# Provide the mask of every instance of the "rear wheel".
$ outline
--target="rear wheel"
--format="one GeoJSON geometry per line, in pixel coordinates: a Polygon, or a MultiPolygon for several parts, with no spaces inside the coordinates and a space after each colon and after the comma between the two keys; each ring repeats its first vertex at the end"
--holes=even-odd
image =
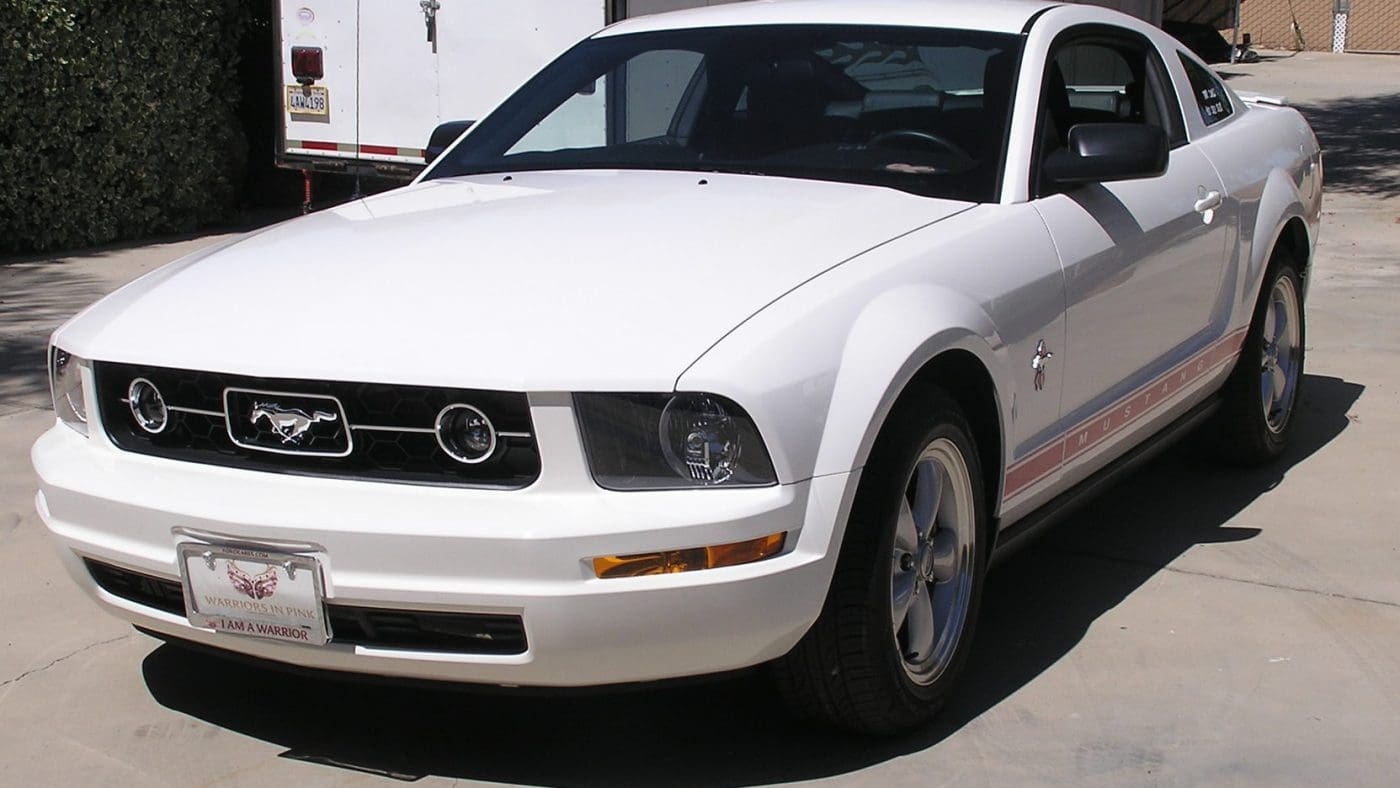
{"type": "Polygon", "coordinates": [[[986,569],[985,508],[978,457],[969,426],[955,401],[942,390],[930,387],[910,392],[896,409],[878,440],[863,474],[831,588],[821,616],[797,647],[774,666],[779,686],[795,711],[804,716],[863,733],[893,733],[930,719],[947,696],[966,660],[986,569]]]}
{"type": "Polygon", "coordinates": [[[1277,254],[1266,278],[1238,364],[1223,390],[1224,401],[1217,417],[1215,431],[1217,451],[1224,459],[1246,465],[1262,463],[1276,458],[1285,448],[1303,378],[1305,354],[1305,320],[1301,295],[1301,281],[1297,267],[1289,254],[1281,250],[1277,254]]]}

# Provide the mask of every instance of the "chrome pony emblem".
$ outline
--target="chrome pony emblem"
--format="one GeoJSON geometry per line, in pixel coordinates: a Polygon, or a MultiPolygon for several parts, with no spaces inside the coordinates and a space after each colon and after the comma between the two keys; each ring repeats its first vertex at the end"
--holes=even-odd
{"type": "Polygon", "coordinates": [[[337,413],[317,410],[310,413],[300,409],[288,408],[269,402],[256,402],[250,414],[250,423],[256,427],[261,421],[266,421],[270,429],[281,438],[282,443],[299,445],[313,425],[324,422],[335,422],[339,417],[337,413]]]}
{"type": "Polygon", "coordinates": [[[1031,368],[1035,371],[1034,382],[1034,387],[1037,392],[1043,390],[1046,382],[1046,373],[1049,361],[1054,355],[1048,348],[1043,338],[1038,344],[1034,357],[1031,363],[1031,368]]]}

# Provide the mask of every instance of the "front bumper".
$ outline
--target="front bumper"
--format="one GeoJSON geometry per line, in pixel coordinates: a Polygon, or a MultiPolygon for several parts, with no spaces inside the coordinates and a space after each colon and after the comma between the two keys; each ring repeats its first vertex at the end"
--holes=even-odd
{"type": "Polygon", "coordinates": [[[35,503],[72,577],[108,611],[145,629],[212,647],[306,667],[408,678],[528,686],[585,686],[658,680],[740,669],[778,657],[794,646],[821,609],[834,566],[837,531],[855,474],[835,475],[772,488],[619,493],[598,489],[587,472],[567,396],[530,401],[545,466],[538,482],[521,491],[457,489],[290,476],[177,462],[121,452],[96,429],[88,439],[59,424],[40,438],[31,455],[42,484],[35,503]],[[519,615],[529,648],[523,653],[503,655],[404,650],[335,643],[313,647],[225,634],[194,627],[184,618],[124,599],[98,587],[82,561],[86,558],[159,578],[178,579],[175,529],[225,534],[247,540],[312,542],[325,547],[325,590],[328,604],[386,609],[519,615]],[[605,580],[595,578],[590,558],[736,542],[782,531],[789,533],[783,554],[756,564],[673,575],[605,580]]]}

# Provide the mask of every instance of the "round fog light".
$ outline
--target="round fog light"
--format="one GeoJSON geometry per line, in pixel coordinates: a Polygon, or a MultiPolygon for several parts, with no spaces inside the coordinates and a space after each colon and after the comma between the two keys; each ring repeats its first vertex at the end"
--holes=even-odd
{"type": "Polygon", "coordinates": [[[497,435],[493,425],[483,412],[470,405],[462,404],[452,404],[443,409],[436,418],[436,434],[439,445],[452,459],[465,464],[476,464],[486,461],[494,452],[497,445],[497,435]]]}
{"type": "Polygon", "coordinates": [[[158,388],[147,379],[139,378],[132,381],[128,390],[128,402],[132,415],[140,428],[149,434],[159,434],[168,426],[168,409],[158,388]]]}

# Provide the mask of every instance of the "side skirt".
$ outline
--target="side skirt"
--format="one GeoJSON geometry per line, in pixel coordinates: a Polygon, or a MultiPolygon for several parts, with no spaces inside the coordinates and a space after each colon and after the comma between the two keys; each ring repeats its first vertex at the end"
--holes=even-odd
{"type": "Polygon", "coordinates": [[[1209,419],[1221,405],[1219,394],[1210,397],[1132,449],[1123,456],[1050,501],[998,534],[993,548],[992,565],[995,566],[1034,540],[1046,529],[1063,520],[1079,508],[1163,452],[1209,419]]]}

